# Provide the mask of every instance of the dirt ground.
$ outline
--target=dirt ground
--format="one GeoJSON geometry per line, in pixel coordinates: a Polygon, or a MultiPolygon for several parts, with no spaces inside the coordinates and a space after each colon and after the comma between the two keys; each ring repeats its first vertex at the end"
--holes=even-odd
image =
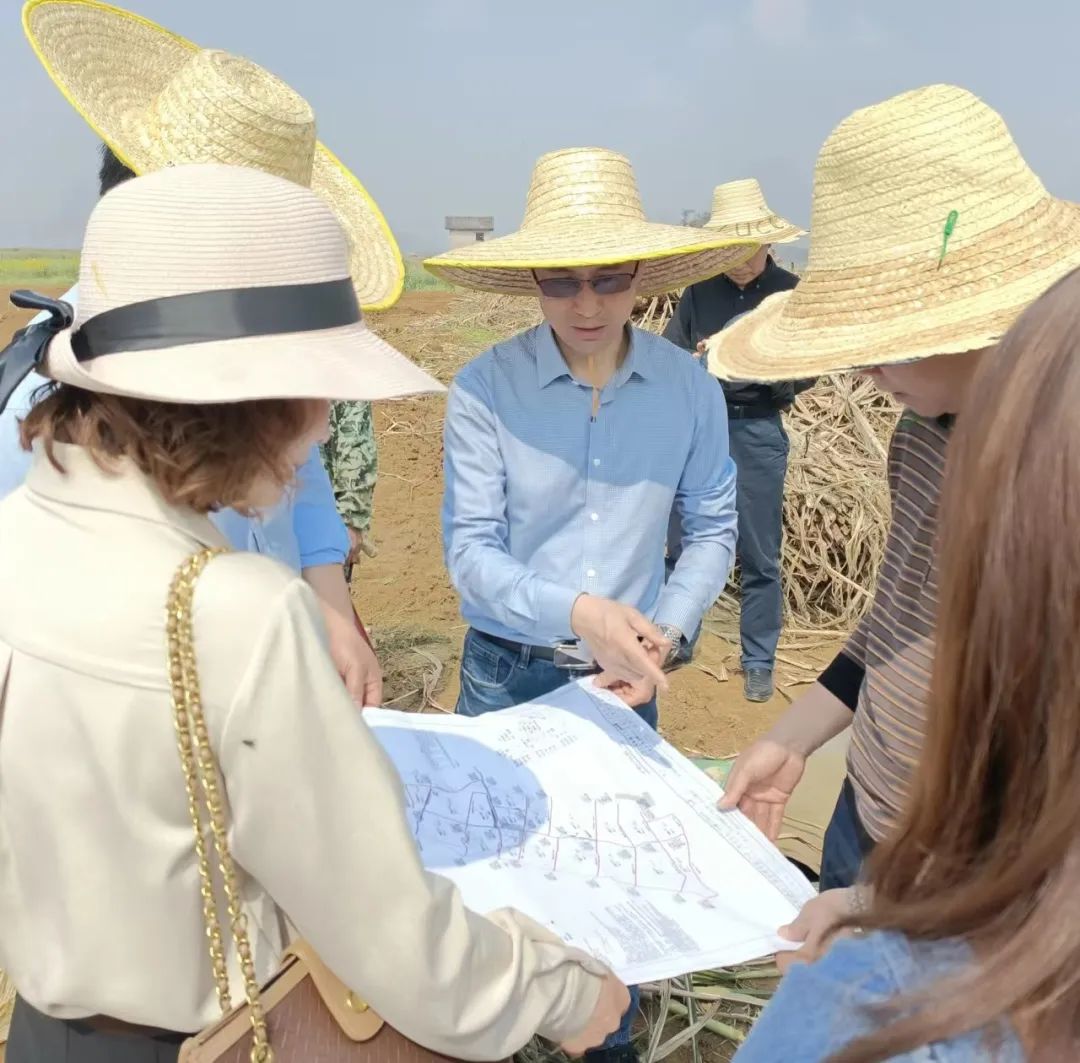
{"type": "MultiPolygon", "coordinates": [[[[409,655],[421,650],[414,667],[390,674],[388,698],[402,697],[402,704],[414,703],[415,676],[427,669],[428,692],[436,704],[452,709],[457,695],[457,655],[465,630],[458,613],[457,596],[450,585],[442,561],[440,529],[442,398],[435,397],[381,405],[375,411],[380,459],[373,534],[379,555],[364,559],[354,577],[354,595],[378,642],[406,643],[409,655]]],[[[778,672],[778,693],[770,705],[751,705],[742,699],[733,609],[719,610],[707,623],[694,664],[671,676],[671,689],[661,702],[661,730],[670,741],[691,756],[721,757],[732,754],[772,723],[816,667],[830,658],[841,640],[827,636],[786,651],[778,672]]],[[[483,329],[470,328],[460,335],[440,333],[442,321],[453,313],[456,294],[442,291],[407,292],[393,309],[370,317],[373,328],[408,354],[428,364],[442,379],[493,340],[483,329]]],[[[33,315],[10,307],[5,290],[0,305],[0,343],[33,315]]],[[[49,294],[61,294],[61,289],[46,289],[49,294]]]]}

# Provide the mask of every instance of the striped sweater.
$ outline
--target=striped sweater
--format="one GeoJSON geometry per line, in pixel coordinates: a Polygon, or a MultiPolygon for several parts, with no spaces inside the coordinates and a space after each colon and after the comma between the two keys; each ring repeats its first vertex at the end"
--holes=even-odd
{"type": "Polygon", "coordinates": [[[870,837],[879,842],[896,822],[905,801],[924,735],[933,651],[938,588],[935,548],[938,506],[953,418],[925,420],[906,410],[898,425],[891,442],[888,470],[892,508],[892,520],[874,601],[843,650],[822,676],[820,682],[855,711],[847,768],[860,818],[870,837]]]}

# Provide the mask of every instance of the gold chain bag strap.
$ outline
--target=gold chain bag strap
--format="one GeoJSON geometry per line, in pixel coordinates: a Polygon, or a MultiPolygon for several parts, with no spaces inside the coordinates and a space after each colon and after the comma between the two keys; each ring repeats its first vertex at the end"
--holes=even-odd
{"type": "Polygon", "coordinates": [[[225,802],[201,704],[192,625],[192,604],[197,580],[211,559],[224,551],[206,549],[189,557],[178,570],[170,588],[167,606],[168,655],[175,724],[197,854],[206,931],[222,1020],[185,1041],[179,1056],[183,1063],[459,1063],[414,1044],[386,1023],[332,973],[304,941],[295,942],[287,951],[280,967],[263,987],[258,984],[237,871],[228,847],[225,802]],[[204,808],[225,890],[230,931],[245,984],[245,1002],[232,1006],[223,933],[218,914],[205,831],[204,808]]]}

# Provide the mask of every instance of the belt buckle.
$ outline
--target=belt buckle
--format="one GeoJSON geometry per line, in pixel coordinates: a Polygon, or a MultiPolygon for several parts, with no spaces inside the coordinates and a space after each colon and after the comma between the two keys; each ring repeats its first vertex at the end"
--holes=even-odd
{"type": "Polygon", "coordinates": [[[580,657],[582,651],[578,643],[566,642],[557,644],[553,649],[553,666],[562,670],[570,672],[590,673],[596,671],[596,663],[594,659],[584,660],[580,657]]]}

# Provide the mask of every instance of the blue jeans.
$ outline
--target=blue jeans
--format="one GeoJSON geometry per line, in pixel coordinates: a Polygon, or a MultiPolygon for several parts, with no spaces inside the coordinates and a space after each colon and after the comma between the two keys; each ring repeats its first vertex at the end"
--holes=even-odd
{"type": "MultiPolygon", "coordinates": [[[[532,658],[530,648],[525,645],[516,652],[497,644],[475,629],[469,629],[466,635],[462,655],[460,675],[461,690],[455,711],[459,714],[473,717],[507,708],[549,694],[581,674],[557,668],[551,662],[532,658]]],[[[630,987],[631,1005],[618,1031],[608,1037],[603,1047],[615,1047],[630,1043],[632,1026],[639,1004],[638,987],[630,987]]],[[[655,696],[650,702],[634,710],[655,730],[658,723],[658,708],[655,696]]]]}
{"type": "MultiPolygon", "coordinates": [[[[470,628],[465,637],[460,672],[461,689],[455,711],[461,715],[474,716],[511,707],[548,694],[583,674],[556,667],[551,661],[532,659],[530,647],[524,646],[518,651],[512,651],[491,641],[481,632],[470,628]]],[[[635,709],[639,716],[655,730],[658,724],[658,708],[655,696],[650,702],[635,709]]]]}
{"type": "Polygon", "coordinates": [[[862,864],[874,847],[874,843],[860,821],[850,780],[845,778],[841,793],[824,837],[822,861],[819,883],[821,891],[852,886],[857,882],[862,864]]]}

